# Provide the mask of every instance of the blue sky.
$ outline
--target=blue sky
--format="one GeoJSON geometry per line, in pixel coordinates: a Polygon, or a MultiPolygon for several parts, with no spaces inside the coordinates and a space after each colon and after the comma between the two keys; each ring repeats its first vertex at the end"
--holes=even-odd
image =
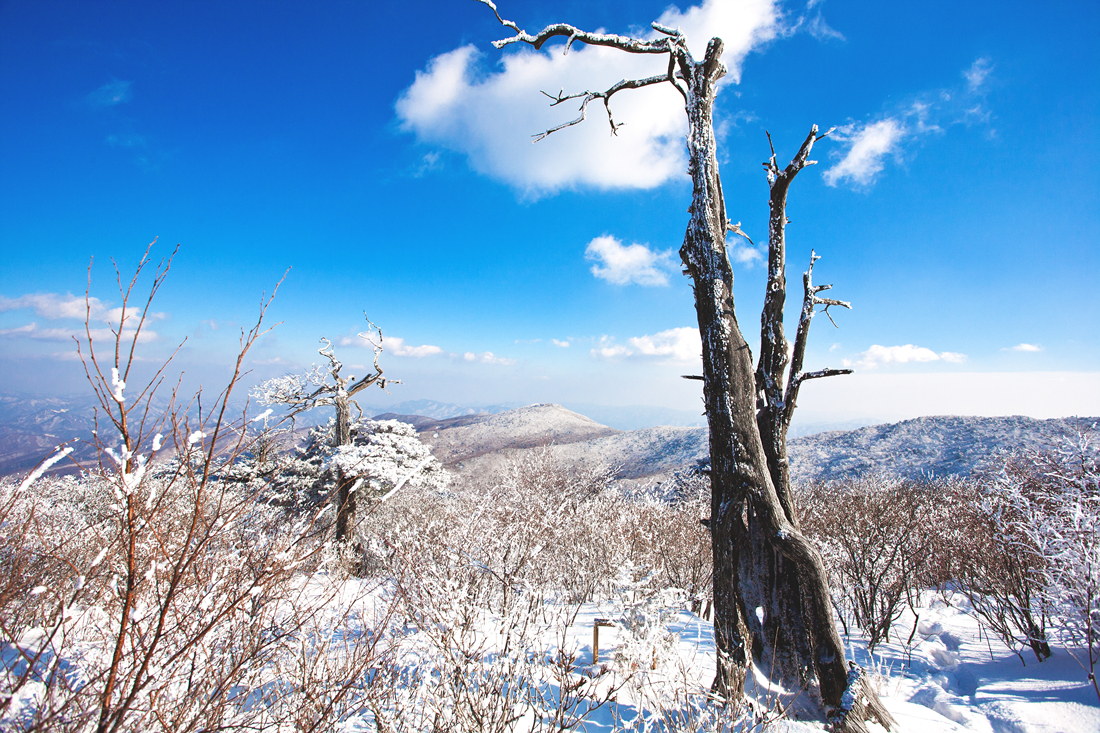
{"type": "MultiPolygon", "coordinates": [[[[90,257],[103,318],[116,306],[110,257],[127,273],[156,236],[155,256],[182,245],[156,307],[155,336],[141,348],[151,364],[187,338],[177,362],[197,383],[217,384],[263,293],[292,267],[270,313],[280,324],[251,354],[252,380],[306,368],[322,335],[337,341],[347,364],[370,363],[355,342],[364,309],[387,336],[386,373],[406,382],[371,403],[424,398],[465,404],[544,401],[699,408],[699,385],[679,378],[699,370],[690,286],[676,267],[690,193],[683,162],[683,109],[667,88],[621,94],[614,102],[616,120],[626,124],[613,139],[599,108],[584,122],[532,146],[531,135],[577,114],[565,105],[551,109],[541,93],[605,86],[653,64],[591,48],[496,51],[489,42],[507,35],[487,8],[473,2],[63,2],[8,0],[0,5],[0,330],[0,377],[10,390],[62,395],[83,390],[69,335],[77,326],[70,296],[83,297],[90,257]]],[[[811,247],[822,256],[814,275],[855,308],[814,322],[808,368],[853,365],[857,375],[810,384],[800,400],[805,419],[900,418],[924,414],[1100,414],[1100,337],[1095,296],[1100,281],[1100,38],[1100,6],[1093,2],[1016,3],[746,2],[502,2],[501,13],[533,33],[551,21],[643,35],[656,18],[682,26],[698,48],[714,33],[726,39],[728,75],[717,102],[721,168],[729,213],[760,244],[767,236],[766,129],[785,164],[813,124],[839,129],[814,149],[819,165],[802,172],[790,191],[788,236],[791,324],[811,247]]],[[[756,339],[764,275],[759,253],[738,244],[734,251],[739,321],[756,339]]]]}

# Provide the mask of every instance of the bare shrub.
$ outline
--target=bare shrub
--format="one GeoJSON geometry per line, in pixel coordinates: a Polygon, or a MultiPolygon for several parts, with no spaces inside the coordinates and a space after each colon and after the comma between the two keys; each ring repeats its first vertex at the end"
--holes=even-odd
{"type": "Polygon", "coordinates": [[[253,489],[216,478],[246,450],[245,418],[230,419],[229,401],[248,350],[261,334],[263,317],[270,300],[262,301],[256,326],[243,335],[233,375],[210,409],[193,413],[174,391],[163,414],[150,409],[165,366],[141,389],[128,388],[137,345],[150,305],[170,267],[170,257],[157,267],[148,299],[137,307],[130,301],[149,252],[128,284],[119,276],[122,305],[107,358],[93,340],[90,314],[81,350],[89,380],[99,402],[100,429],[94,435],[101,462],[79,477],[41,479],[37,470],[18,485],[7,484],[0,500],[0,560],[10,572],[0,595],[0,725],[27,730],[77,731],[328,728],[343,714],[337,700],[361,693],[364,675],[380,650],[365,642],[352,654],[334,648],[333,639],[364,636],[343,618],[327,618],[321,613],[336,593],[302,583],[302,572],[316,565],[319,545],[311,539],[312,516],[293,520],[257,499],[253,489]],[[291,657],[308,667],[339,665],[340,674],[317,685],[316,676],[279,677],[291,657]],[[306,707],[316,714],[306,725],[292,722],[291,712],[306,707]],[[174,459],[154,464],[158,454],[172,450],[174,459]],[[304,705],[305,700],[330,699],[322,707],[304,705]]]}
{"type": "Polygon", "coordinates": [[[931,523],[937,485],[883,476],[867,476],[833,482],[812,484],[803,488],[799,504],[802,508],[801,522],[804,529],[820,548],[831,577],[833,602],[843,620],[846,610],[868,637],[868,650],[889,639],[890,629],[907,604],[913,605],[931,566],[935,527],[931,523]]]}
{"type": "Polygon", "coordinates": [[[984,624],[1023,660],[1021,649],[1029,646],[1040,662],[1051,656],[1046,627],[1047,617],[1040,600],[1045,561],[1025,529],[1027,512],[1003,487],[1013,485],[1026,494],[1037,491],[1038,485],[1030,470],[1018,461],[1008,460],[1000,477],[986,477],[961,488],[962,501],[958,503],[945,549],[945,570],[955,585],[967,598],[974,612],[984,624]]]}
{"type": "Polygon", "coordinates": [[[975,522],[985,530],[982,554],[970,576],[964,575],[964,590],[985,622],[1012,647],[1029,645],[1040,661],[1050,656],[1048,626],[1054,627],[1067,643],[1085,646],[1089,678],[1100,697],[1094,671],[1100,659],[1100,517],[1100,455],[1089,429],[1064,437],[1056,449],[1008,455],[1000,471],[984,479],[975,522]]]}

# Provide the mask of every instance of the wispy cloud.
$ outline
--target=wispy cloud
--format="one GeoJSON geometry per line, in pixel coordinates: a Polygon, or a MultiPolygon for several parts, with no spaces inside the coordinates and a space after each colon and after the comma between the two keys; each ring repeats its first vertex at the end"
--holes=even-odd
{"type": "Polygon", "coordinates": [[[629,338],[626,345],[615,343],[614,339],[603,335],[598,346],[591,350],[591,356],[603,359],[615,359],[627,357],[657,359],[681,363],[697,363],[701,357],[701,342],[697,327],[682,327],[667,330],[650,335],[629,338]]]}
{"type": "Polygon", "coordinates": [[[564,341],[553,338],[549,340],[554,346],[562,348],[569,348],[571,343],[567,340],[564,341]]]}
{"type": "MultiPolygon", "coordinates": [[[[586,122],[531,145],[532,136],[576,117],[580,100],[552,107],[539,91],[573,93],[607,88],[620,80],[649,77],[664,72],[664,59],[593,46],[576,47],[564,55],[564,40],[548,43],[541,51],[515,47],[501,55],[497,72],[483,73],[484,57],[470,44],[433,58],[395,103],[400,126],[423,143],[453,150],[465,156],[476,171],[506,182],[532,197],[578,185],[607,189],[649,189],[683,174],[686,163],[683,142],[686,126],[682,99],[670,85],[658,85],[619,94],[611,101],[617,122],[626,124],[612,139],[603,105],[593,104],[586,122]]],[[[683,11],[671,6],[657,21],[685,32],[695,56],[701,59],[709,39],[717,35],[725,41],[724,63],[729,70],[725,82],[737,83],[745,55],[779,35],[782,21],[776,0],[706,0],[683,11]]],[[[498,56],[487,60],[496,66],[498,56]]],[[[509,35],[502,27],[500,37],[509,35]]]]}
{"type": "MultiPolygon", "coordinates": [[[[63,295],[52,293],[39,293],[12,298],[0,296],[0,312],[24,309],[31,309],[40,317],[53,320],[62,319],[75,319],[83,321],[86,317],[93,323],[106,322],[117,324],[123,315],[121,307],[111,308],[95,297],[91,297],[86,300],[83,296],[63,295]]],[[[162,312],[151,312],[145,316],[147,321],[164,320],[169,314],[162,312]]],[[[140,311],[132,308],[126,314],[127,320],[140,317],[140,311]]]]}
{"type": "Polygon", "coordinates": [[[841,41],[846,40],[843,34],[830,26],[825,20],[820,7],[824,0],[808,0],[804,12],[794,18],[784,30],[784,35],[790,35],[801,32],[807,33],[819,41],[837,40],[841,41]]]}
{"type": "Polygon", "coordinates": [[[970,91],[978,91],[984,86],[992,71],[993,67],[991,60],[986,57],[981,57],[976,60],[963,74],[967,81],[970,91]]]}
{"type": "MultiPolygon", "coordinates": [[[[407,344],[403,338],[394,336],[385,336],[382,345],[385,353],[401,357],[422,358],[444,353],[442,348],[432,345],[426,345],[414,346],[407,344]]],[[[368,340],[364,338],[349,336],[343,336],[338,342],[340,346],[354,346],[364,348],[373,348],[373,344],[368,340]]]]}
{"type": "Polygon", "coordinates": [[[89,93],[86,98],[88,104],[94,107],[106,107],[113,106],[130,101],[132,97],[132,81],[114,80],[89,93]]]}
{"type": "Polygon", "coordinates": [[[592,274],[596,277],[618,285],[633,283],[645,286],[661,286],[668,285],[668,272],[673,266],[671,253],[666,251],[656,251],[642,244],[623,245],[621,241],[612,236],[606,235],[593,239],[587,246],[585,256],[587,260],[596,262],[591,269],[592,274]]]}
{"type": "Polygon", "coordinates": [[[961,73],[967,84],[933,90],[908,101],[896,111],[871,122],[850,124],[838,127],[831,136],[845,145],[839,161],[824,173],[825,182],[832,187],[844,182],[858,188],[870,186],[883,170],[889,158],[901,159],[908,145],[930,134],[943,134],[950,125],[989,124],[993,115],[986,106],[984,96],[986,86],[993,69],[991,61],[983,56],[961,73]]]}
{"type": "MultiPolygon", "coordinates": [[[[460,356],[464,361],[471,362],[476,362],[488,364],[507,365],[511,365],[516,363],[515,359],[500,357],[489,351],[478,354],[473,352],[466,352],[460,356]]],[[[452,356],[457,357],[460,355],[454,354],[452,356]]]]}
{"type": "Polygon", "coordinates": [[[936,352],[928,348],[910,344],[895,346],[884,346],[875,344],[866,351],[862,352],[858,360],[843,360],[843,366],[867,369],[875,369],[882,365],[916,363],[923,363],[941,361],[951,363],[963,363],[968,359],[965,354],[954,352],[936,352]]]}
{"type": "Polygon", "coordinates": [[[1021,343],[1002,350],[1010,350],[1018,352],[1040,352],[1043,350],[1041,346],[1027,343],[1021,343]]]}
{"type": "MultiPolygon", "coordinates": [[[[19,327],[8,329],[0,329],[0,337],[9,338],[27,338],[44,341],[71,341],[75,338],[82,342],[86,341],[88,333],[83,329],[67,328],[39,328],[36,322],[19,327]]],[[[113,342],[116,336],[109,328],[96,328],[91,330],[91,335],[94,342],[113,342]]],[[[160,337],[155,331],[143,327],[138,338],[138,343],[147,343],[155,341],[160,337]]],[[[135,332],[129,328],[123,329],[122,337],[125,342],[133,338],[135,332]]]]}
{"type": "Polygon", "coordinates": [[[146,147],[147,143],[146,139],[141,135],[129,134],[112,134],[107,136],[106,141],[108,145],[112,147],[129,148],[142,148],[146,147]]]}

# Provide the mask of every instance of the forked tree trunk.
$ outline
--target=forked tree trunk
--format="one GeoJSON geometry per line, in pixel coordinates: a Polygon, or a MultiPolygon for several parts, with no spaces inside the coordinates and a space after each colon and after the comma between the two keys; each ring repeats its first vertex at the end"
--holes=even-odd
{"type": "MultiPolygon", "coordinates": [[[[493,43],[497,48],[523,42],[539,50],[550,38],[568,38],[566,49],[576,41],[641,54],[667,54],[667,74],[619,82],[605,91],[558,95],[553,104],[581,97],[581,115],[536,137],[540,138],[583,121],[589,101],[603,100],[613,132],[619,128],[611,116],[609,98],[620,91],[669,82],[683,94],[689,126],[687,144],[693,188],[689,222],[680,255],[693,284],[702,347],[704,394],[710,437],[712,499],[710,527],[713,554],[714,630],[719,662],[714,689],[727,698],[741,698],[752,663],[774,680],[782,680],[826,708],[833,731],[866,731],[864,720],[871,714],[889,728],[891,720],[859,669],[846,669],[842,643],[835,627],[822,557],[797,529],[785,466],[785,434],[790,415],[779,402],[793,407],[798,381],[793,381],[790,399],[761,400],[761,406],[773,405],[785,422],[774,422],[766,415],[757,421],[758,387],[750,350],[739,328],[734,309],[733,276],[725,245],[728,223],[717,163],[713,119],[716,85],[726,72],[720,61],[724,43],[713,37],[701,62],[694,61],[682,32],[654,23],[658,38],[642,39],[583,31],[567,24],[552,24],[533,36],[500,15],[493,0],[479,0],[493,10],[501,24],[515,32],[515,36],[493,43]]],[[[781,340],[782,298],[763,318],[778,318],[782,355],[767,358],[785,363],[785,341],[781,340]]],[[[824,301],[807,295],[811,317],[813,305],[824,301]]],[[[799,334],[809,322],[804,312],[799,334]]],[[[784,189],[793,175],[781,178],[784,189]]],[[[807,294],[813,291],[807,274],[807,294]]]]}
{"type": "Polygon", "coordinates": [[[785,644],[774,647],[784,653],[755,659],[762,670],[782,679],[804,679],[808,685],[816,680],[822,704],[837,709],[848,683],[842,643],[835,629],[824,567],[819,554],[792,524],[772,481],[756,415],[757,393],[752,355],[735,317],[732,272],[725,246],[728,223],[718,170],[712,115],[717,82],[725,72],[720,62],[722,40],[712,38],[702,63],[680,65],[689,90],[686,107],[689,125],[687,142],[694,193],[681,257],[694,282],[696,308],[703,350],[704,393],[710,436],[712,496],[711,532],[714,557],[715,635],[719,656],[716,692],[732,696],[742,695],[755,646],[762,650],[765,641],[749,633],[750,616],[757,627],[756,607],[771,595],[779,606],[769,617],[782,621],[785,644]],[[741,572],[775,557],[780,572],[771,574],[776,586],[791,586],[772,596],[765,574],[741,572]],[[741,553],[752,551],[756,560],[743,564],[741,553]],[[803,657],[809,657],[813,669],[802,669],[803,657]]]}

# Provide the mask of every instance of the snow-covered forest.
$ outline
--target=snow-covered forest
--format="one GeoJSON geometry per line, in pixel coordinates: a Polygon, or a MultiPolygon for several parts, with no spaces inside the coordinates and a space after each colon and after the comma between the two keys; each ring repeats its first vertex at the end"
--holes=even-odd
{"type": "MultiPolygon", "coordinates": [[[[83,354],[100,407],[99,462],[70,475],[46,474],[73,446],[62,446],[26,476],[3,481],[0,508],[0,627],[3,667],[0,727],[6,730],[739,731],[821,729],[800,719],[800,690],[776,688],[762,670],[740,701],[725,701],[710,692],[715,668],[708,470],[681,471],[659,482],[619,481],[614,466],[573,465],[556,458],[550,447],[534,448],[480,472],[448,473],[409,423],[352,417],[347,444],[338,444],[337,417],[303,435],[283,419],[302,392],[339,397],[339,364],[329,344],[320,351],[330,362],[307,377],[275,380],[252,391],[266,409],[229,414],[238,373],[209,407],[174,393],[165,412],[150,411],[164,372],[138,387],[130,376],[145,303],[131,311],[138,326],[83,354]]],[[[899,730],[1092,730],[1100,723],[1100,693],[1093,674],[1100,658],[1100,452],[1090,431],[1065,436],[1056,448],[991,455],[996,467],[969,478],[917,479],[877,474],[795,485],[801,526],[825,557],[836,620],[853,662],[866,669],[899,730]]],[[[264,330],[262,309],[257,325],[242,337],[242,356],[264,330]]],[[[310,408],[335,411],[336,398],[310,402],[310,408]]],[[[168,271],[156,272],[153,294],[168,271]]]]}
{"type": "Polygon", "coordinates": [[[225,4],[0,2],[0,91],[19,104],[0,120],[0,384],[0,732],[669,733],[1100,732],[1100,417],[1100,377],[1093,300],[1100,225],[1096,164],[1096,8],[1089,4],[825,3],[821,0],[705,0],[616,3],[476,2],[225,4]],[[132,271],[111,256],[146,231],[154,239],[132,271]]]}

